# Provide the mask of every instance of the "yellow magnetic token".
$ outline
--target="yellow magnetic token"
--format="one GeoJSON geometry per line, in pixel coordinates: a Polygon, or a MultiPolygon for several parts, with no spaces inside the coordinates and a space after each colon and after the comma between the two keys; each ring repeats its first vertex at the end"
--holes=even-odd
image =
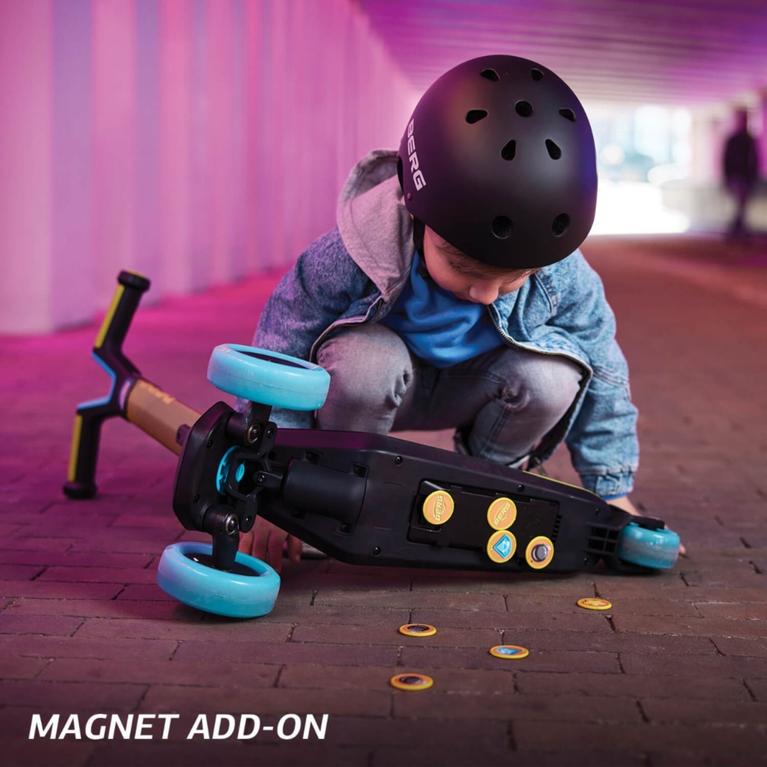
{"type": "Polygon", "coordinates": [[[494,562],[500,564],[507,562],[514,555],[516,548],[516,538],[509,530],[501,530],[493,533],[489,538],[486,545],[486,552],[488,557],[494,562]]]}
{"type": "Polygon", "coordinates": [[[433,679],[425,674],[415,673],[408,672],[395,675],[390,678],[390,685],[398,689],[408,691],[420,691],[428,689],[433,686],[433,679]]]}
{"type": "Polygon", "coordinates": [[[487,520],[490,527],[496,530],[503,530],[509,528],[516,521],[517,511],[515,502],[507,497],[496,498],[488,507],[487,512],[487,520]]]}
{"type": "Polygon", "coordinates": [[[510,659],[517,660],[525,658],[529,655],[529,649],[515,645],[498,645],[490,648],[489,653],[495,657],[505,659],[510,659]]]}
{"type": "Polygon", "coordinates": [[[547,536],[536,536],[527,544],[525,555],[526,561],[529,566],[534,569],[542,569],[549,565],[554,556],[554,544],[547,536]]]}
{"type": "Polygon", "coordinates": [[[577,600],[576,604],[580,607],[585,609],[603,611],[612,609],[612,605],[607,599],[592,597],[594,598],[584,598],[577,600]]]}
{"type": "Polygon", "coordinates": [[[411,623],[413,624],[407,624],[400,626],[398,630],[400,634],[407,636],[423,637],[434,636],[437,632],[437,628],[429,624],[411,623]]]}
{"type": "Polygon", "coordinates": [[[454,501],[451,495],[446,491],[442,490],[438,490],[430,493],[423,502],[422,513],[426,520],[432,524],[437,525],[441,525],[447,522],[451,517],[454,511],[454,501]]]}

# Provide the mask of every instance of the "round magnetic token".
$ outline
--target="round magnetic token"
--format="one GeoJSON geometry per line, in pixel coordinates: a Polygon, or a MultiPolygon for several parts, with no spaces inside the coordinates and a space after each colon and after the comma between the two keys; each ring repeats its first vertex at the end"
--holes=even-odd
{"type": "Polygon", "coordinates": [[[612,608],[612,604],[608,600],[601,598],[592,597],[590,598],[582,598],[578,600],[576,604],[583,609],[602,611],[609,610],[612,608]]]}
{"type": "Polygon", "coordinates": [[[407,636],[422,637],[434,636],[437,632],[437,628],[429,624],[412,623],[400,626],[398,630],[400,634],[407,636]]]}
{"type": "Polygon", "coordinates": [[[390,678],[390,685],[397,689],[408,691],[420,691],[428,689],[433,686],[433,679],[425,674],[415,673],[408,672],[395,675],[390,678]]]}
{"type": "Polygon", "coordinates": [[[528,543],[525,553],[526,563],[533,569],[539,570],[548,566],[551,562],[554,556],[554,544],[547,536],[536,536],[528,543]]]}
{"type": "Polygon", "coordinates": [[[514,555],[516,548],[516,538],[509,530],[501,530],[493,533],[489,538],[486,545],[486,552],[488,557],[494,562],[500,564],[507,562],[514,555]]]}
{"type": "Polygon", "coordinates": [[[496,530],[503,530],[508,528],[513,524],[516,519],[517,513],[517,508],[514,501],[506,497],[500,497],[492,501],[488,507],[487,512],[487,520],[490,527],[496,530]]]}
{"type": "Polygon", "coordinates": [[[424,518],[433,525],[441,525],[447,522],[451,517],[454,511],[454,501],[451,495],[446,491],[442,490],[438,490],[430,493],[423,502],[422,511],[424,518]]]}
{"type": "Polygon", "coordinates": [[[490,648],[489,653],[495,657],[505,659],[513,659],[517,660],[527,657],[529,654],[529,650],[521,646],[513,645],[498,645],[490,648]]]}

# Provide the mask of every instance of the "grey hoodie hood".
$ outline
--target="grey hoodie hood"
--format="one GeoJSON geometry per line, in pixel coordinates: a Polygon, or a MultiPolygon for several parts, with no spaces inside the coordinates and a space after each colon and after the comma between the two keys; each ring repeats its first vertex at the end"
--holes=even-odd
{"type": "Polygon", "coordinates": [[[351,171],[340,193],[337,206],[337,224],[344,245],[352,259],[371,280],[387,302],[397,292],[409,275],[413,254],[413,219],[405,207],[397,173],[397,152],[393,150],[374,150],[364,157],[351,171]]]}

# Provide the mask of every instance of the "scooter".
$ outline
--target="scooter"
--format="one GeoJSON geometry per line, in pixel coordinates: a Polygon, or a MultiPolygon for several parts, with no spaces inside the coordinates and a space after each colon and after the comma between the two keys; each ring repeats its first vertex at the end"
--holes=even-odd
{"type": "Polygon", "coordinates": [[[92,355],[112,380],[107,396],[80,404],[76,411],[65,494],[74,500],[95,497],[95,477],[101,426],[107,418],[122,416],[179,456],[172,507],[183,528],[209,533],[212,543],[181,542],[164,548],[156,577],[161,588],[182,602],[204,611],[234,617],[259,617],[272,611],[279,590],[280,578],[269,564],[238,550],[239,534],[250,531],[259,515],[337,560],[355,564],[517,572],[572,572],[604,562],[609,568],[636,573],[670,569],[678,557],[679,536],[656,518],[632,516],[585,489],[481,459],[377,434],[306,429],[279,429],[270,418],[272,407],[314,412],[323,406],[331,378],[323,368],[304,360],[258,348],[234,344],[217,345],[211,354],[207,377],[217,388],[248,403],[240,412],[220,400],[200,414],[142,376],[121,348],[149,280],[135,272],[121,271],[115,295],[96,338],[92,355]]]}

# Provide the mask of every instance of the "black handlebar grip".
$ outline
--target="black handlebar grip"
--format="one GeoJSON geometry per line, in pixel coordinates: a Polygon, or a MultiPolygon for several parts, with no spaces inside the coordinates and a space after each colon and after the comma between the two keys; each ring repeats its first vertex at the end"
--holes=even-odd
{"type": "Polygon", "coordinates": [[[119,354],[126,335],[143,293],[149,289],[151,283],[149,279],[137,273],[124,270],[118,276],[119,286],[105,317],[93,348],[103,350],[109,354],[119,354]]]}

